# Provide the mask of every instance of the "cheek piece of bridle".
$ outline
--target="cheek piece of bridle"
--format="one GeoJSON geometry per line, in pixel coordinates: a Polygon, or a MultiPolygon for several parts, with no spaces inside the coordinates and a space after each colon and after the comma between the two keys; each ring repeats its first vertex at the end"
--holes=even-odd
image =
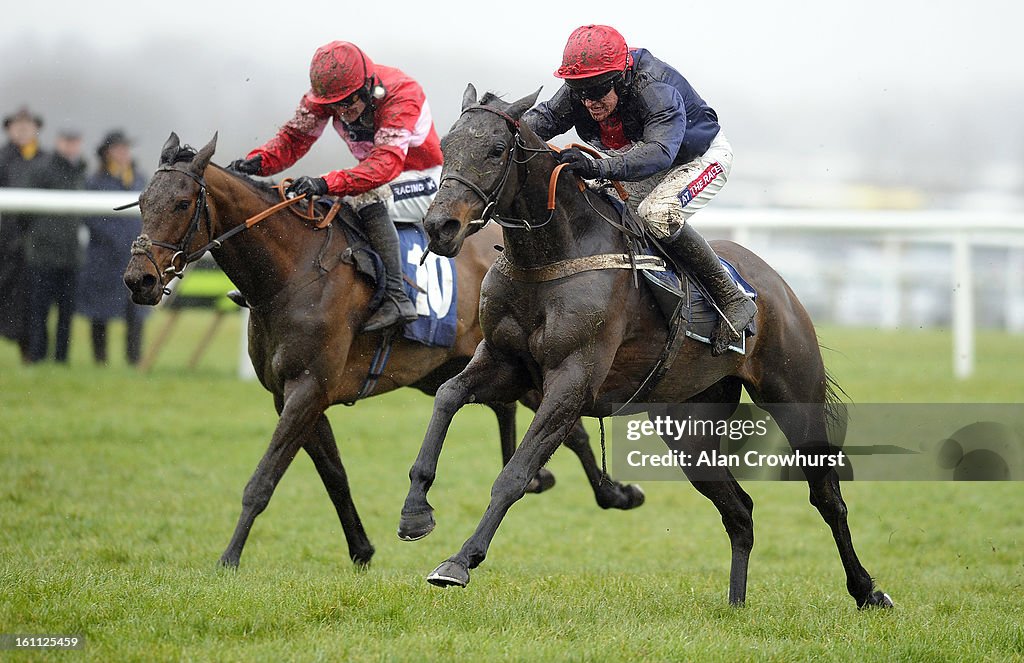
{"type": "Polygon", "coordinates": [[[544,220],[535,223],[529,220],[501,216],[497,214],[496,207],[508,180],[513,164],[523,164],[529,162],[536,154],[558,152],[549,146],[544,148],[532,148],[526,145],[520,131],[520,122],[501,110],[485,105],[473,105],[463,110],[463,114],[473,111],[484,111],[497,115],[506,121],[513,133],[513,140],[506,152],[504,165],[501,175],[492,191],[488,194],[477,184],[456,173],[445,173],[439,183],[439,188],[448,180],[453,180],[465,186],[484,202],[484,208],[479,218],[468,223],[469,227],[480,227],[492,220],[506,228],[529,230],[547,225],[553,219],[555,207],[554,200],[555,185],[558,175],[566,164],[557,165],[552,173],[549,184],[548,215],[544,220]],[[522,161],[516,161],[514,152],[518,150],[534,153],[522,161]]]}

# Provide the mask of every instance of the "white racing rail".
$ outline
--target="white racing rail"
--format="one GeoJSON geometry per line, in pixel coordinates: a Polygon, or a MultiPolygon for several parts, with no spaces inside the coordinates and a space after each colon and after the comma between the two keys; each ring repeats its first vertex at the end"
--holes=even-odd
{"type": "MultiPolygon", "coordinates": [[[[953,371],[957,378],[970,377],[974,371],[974,352],[975,308],[971,254],[973,246],[1024,247],[1024,213],[928,210],[908,211],[789,210],[785,209],[734,209],[713,207],[700,212],[699,226],[702,231],[727,232],[736,242],[750,246],[752,234],[776,231],[796,231],[807,234],[852,233],[877,238],[890,245],[894,242],[945,244],[952,248],[952,291],[953,371]]],[[[115,213],[112,208],[135,201],[130,192],[93,192],[0,188],[0,224],[3,212],[23,212],[84,215],[138,215],[136,207],[115,213]]],[[[246,349],[246,325],[242,324],[239,374],[243,377],[253,377],[246,349]]]]}

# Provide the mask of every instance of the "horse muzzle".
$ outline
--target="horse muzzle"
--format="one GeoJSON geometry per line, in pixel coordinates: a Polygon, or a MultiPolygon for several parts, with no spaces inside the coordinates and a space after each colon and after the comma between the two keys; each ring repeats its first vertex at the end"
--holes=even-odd
{"type": "Polygon", "coordinates": [[[159,276],[152,271],[152,266],[143,256],[135,255],[129,262],[123,277],[124,282],[130,291],[133,302],[142,305],[155,305],[160,302],[164,293],[164,286],[159,276]]]}
{"type": "Polygon", "coordinates": [[[466,235],[464,223],[455,218],[442,218],[425,219],[424,226],[430,240],[429,248],[432,253],[446,257],[453,257],[458,254],[466,235]]]}

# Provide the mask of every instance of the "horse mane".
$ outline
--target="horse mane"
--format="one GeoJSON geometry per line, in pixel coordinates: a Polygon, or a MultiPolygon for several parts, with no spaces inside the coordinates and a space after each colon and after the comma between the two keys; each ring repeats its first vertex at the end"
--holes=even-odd
{"type": "MultiPolygon", "coordinates": [[[[265,197],[277,197],[276,183],[272,181],[261,180],[220,166],[211,162],[210,165],[218,168],[224,172],[244,181],[259,193],[265,197]]],[[[198,153],[197,149],[189,145],[182,145],[172,154],[166,160],[166,165],[175,165],[179,163],[189,163],[195,158],[198,153]]]]}
{"type": "Polygon", "coordinates": [[[488,90],[478,101],[478,105],[487,105],[489,102],[497,100],[499,101],[503,101],[502,97],[488,90]]]}

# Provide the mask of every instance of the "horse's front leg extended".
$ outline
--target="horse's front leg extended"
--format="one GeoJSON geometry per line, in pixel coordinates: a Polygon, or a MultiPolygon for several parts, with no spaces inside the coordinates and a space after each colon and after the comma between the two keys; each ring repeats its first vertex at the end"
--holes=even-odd
{"type": "Polygon", "coordinates": [[[492,487],[490,503],[475,532],[464,544],[459,552],[436,568],[427,578],[430,583],[440,586],[465,586],[469,581],[469,569],[476,567],[483,561],[494,534],[511,505],[522,497],[530,480],[567,436],[576,424],[581,411],[590,380],[590,364],[579,357],[569,357],[558,369],[545,376],[544,395],[530,428],[508,464],[501,471],[492,487]]]}
{"type": "Polygon", "coordinates": [[[304,440],[313,433],[313,425],[326,408],[313,379],[286,386],[283,406],[278,423],[268,447],[243,492],[242,511],[230,542],[220,559],[221,566],[237,567],[247,538],[256,517],[265,510],[276,486],[294,458],[304,440]]]}
{"type": "Polygon", "coordinates": [[[403,540],[411,541],[425,537],[434,529],[433,509],[427,501],[427,494],[436,474],[437,464],[448,429],[456,412],[469,402],[515,402],[527,388],[523,381],[524,371],[493,353],[484,340],[479,344],[473,358],[460,373],[443,384],[437,391],[432,416],[418,455],[409,473],[410,488],[401,513],[398,535],[403,540]]]}

